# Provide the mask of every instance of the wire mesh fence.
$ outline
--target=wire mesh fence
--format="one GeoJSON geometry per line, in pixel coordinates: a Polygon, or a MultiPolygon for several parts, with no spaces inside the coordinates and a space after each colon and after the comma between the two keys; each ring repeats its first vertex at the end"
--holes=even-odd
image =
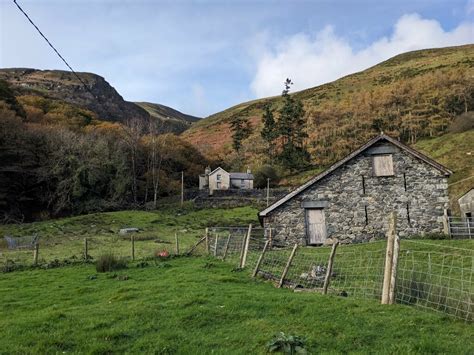
{"type": "MultiPolygon", "coordinates": [[[[325,280],[328,279],[328,293],[349,297],[381,299],[383,290],[385,264],[387,244],[385,240],[368,243],[339,245],[329,272],[329,258],[332,246],[311,247],[299,245],[292,256],[293,245],[268,240],[269,233],[262,228],[236,227],[216,227],[208,230],[209,254],[226,261],[237,267],[245,266],[249,270],[253,272],[259,260],[257,276],[269,280],[278,286],[290,287],[300,291],[322,292],[325,280]],[[269,246],[262,252],[267,241],[269,246]]],[[[418,240],[404,239],[401,243],[398,253],[398,260],[395,287],[395,302],[441,312],[466,321],[473,321],[473,313],[472,306],[474,298],[473,276],[474,268],[474,250],[469,243],[466,248],[452,247],[447,241],[429,242],[418,240]]]]}

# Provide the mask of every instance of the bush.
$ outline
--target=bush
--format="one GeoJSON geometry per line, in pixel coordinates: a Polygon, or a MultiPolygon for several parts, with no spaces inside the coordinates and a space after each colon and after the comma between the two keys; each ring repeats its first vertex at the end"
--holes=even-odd
{"type": "Polygon", "coordinates": [[[123,260],[118,258],[112,254],[104,254],[99,257],[96,263],[96,271],[99,272],[107,272],[121,269],[126,268],[126,262],[123,260]]]}

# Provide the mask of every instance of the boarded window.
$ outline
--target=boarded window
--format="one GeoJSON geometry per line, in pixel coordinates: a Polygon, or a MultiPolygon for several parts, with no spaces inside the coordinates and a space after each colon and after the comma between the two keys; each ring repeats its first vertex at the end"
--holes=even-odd
{"type": "Polygon", "coordinates": [[[307,227],[307,231],[308,243],[313,245],[316,244],[320,244],[324,243],[327,237],[326,224],[325,217],[323,209],[306,209],[307,227]]]}
{"type": "Polygon", "coordinates": [[[373,157],[373,165],[374,175],[377,176],[392,176],[394,175],[393,164],[393,160],[392,155],[379,155],[373,157]]]}

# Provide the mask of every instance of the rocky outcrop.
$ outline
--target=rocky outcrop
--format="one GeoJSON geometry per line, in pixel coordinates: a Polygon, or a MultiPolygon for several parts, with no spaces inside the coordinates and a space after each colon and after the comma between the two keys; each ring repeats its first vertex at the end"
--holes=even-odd
{"type": "Polygon", "coordinates": [[[0,69],[0,78],[8,82],[19,95],[37,95],[60,100],[97,113],[100,118],[104,120],[124,122],[129,119],[148,119],[150,116],[147,111],[133,103],[125,101],[119,93],[102,77],[98,75],[90,73],[78,73],[78,75],[86,85],[86,88],[73,73],[67,71],[53,70],[42,70],[23,68],[14,68],[10,69],[0,69]]]}

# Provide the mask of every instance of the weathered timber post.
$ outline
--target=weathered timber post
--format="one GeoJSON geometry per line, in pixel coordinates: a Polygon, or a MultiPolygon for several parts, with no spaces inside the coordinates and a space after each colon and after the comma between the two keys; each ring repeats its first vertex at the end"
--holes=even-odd
{"type": "Polygon", "coordinates": [[[337,240],[332,246],[331,252],[329,257],[328,264],[324,281],[323,288],[323,294],[327,294],[328,289],[332,272],[334,259],[336,251],[336,249],[339,243],[337,240]]]}
{"type": "Polygon", "coordinates": [[[288,260],[286,265],[284,269],[280,280],[277,286],[277,288],[281,288],[284,283],[284,281],[290,267],[296,251],[298,244],[295,244],[288,260]]]}
{"type": "Polygon", "coordinates": [[[272,236],[272,229],[270,226],[269,231],[269,235],[268,239],[270,243],[270,247],[272,247],[272,241],[273,243],[272,236]]]}
{"type": "Polygon", "coordinates": [[[84,260],[88,261],[88,240],[87,238],[88,237],[84,238],[84,260]]]}
{"type": "Polygon", "coordinates": [[[384,272],[383,286],[382,293],[381,304],[388,304],[389,302],[390,285],[391,281],[391,275],[393,256],[394,238],[394,234],[392,230],[394,227],[393,222],[396,217],[394,212],[392,212],[389,224],[389,229],[387,233],[387,242],[384,272]]]}
{"type": "Polygon", "coordinates": [[[452,237],[451,234],[450,224],[449,220],[448,211],[447,209],[444,209],[443,216],[443,232],[444,234],[449,236],[452,237]]]}
{"type": "Polygon", "coordinates": [[[37,242],[34,247],[33,256],[33,264],[36,265],[38,264],[39,252],[39,243],[37,242]]]}
{"type": "Polygon", "coordinates": [[[259,257],[256,264],[255,268],[252,274],[252,277],[255,278],[258,273],[260,265],[263,260],[265,254],[268,246],[270,242],[270,240],[267,240],[264,245],[262,252],[259,257]]]}
{"type": "Polygon", "coordinates": [[[243,253],[240,267],[243,268],[245,267],[247,258],[249,245],[251,234],[252,228],[252,224],[249,224],[248,230],[247,233],[244,244],[243,253]]]}
{"type": "Polygon", "coordinates": [[[229,232],[228,238],[227,238],[223,254],[222,260],[225,261],[228,251],[229,245],[231,238],[231,233],[229,232]]]}
{"type": "Polygon", "coordinates": [[[178,255],[179,255],[179,245],[178,234],[179,233],[175,232],[175,254],[178,255]]]}
{"type": "Polygon", "coordinates": [[[396,299],[396,287],[397,271],[398,261],[400,246],[400,239],[395,230],[394,231],[394,240],[393,255],[391,273],[390,293],[389,298],[389,304],[394,304],[396,299]]]}
{"type": "Polygon", "coordinates": [[[210,252],[209,243],[209,230],[207,227],[205,230],[205,245],[207,254],[211,253],[210,252]]]}
{"type": "Polygon", "coordinates": [[[135,259],[135,237],[133,234],[131,237],[131,256],[133,262],[135,259]]]}
{"type": "Polygon", "coordinates": [[[217,257],[218,241],[218,233],[215,233],[215,237],[214,252],[214,257],[217,257]]]}

